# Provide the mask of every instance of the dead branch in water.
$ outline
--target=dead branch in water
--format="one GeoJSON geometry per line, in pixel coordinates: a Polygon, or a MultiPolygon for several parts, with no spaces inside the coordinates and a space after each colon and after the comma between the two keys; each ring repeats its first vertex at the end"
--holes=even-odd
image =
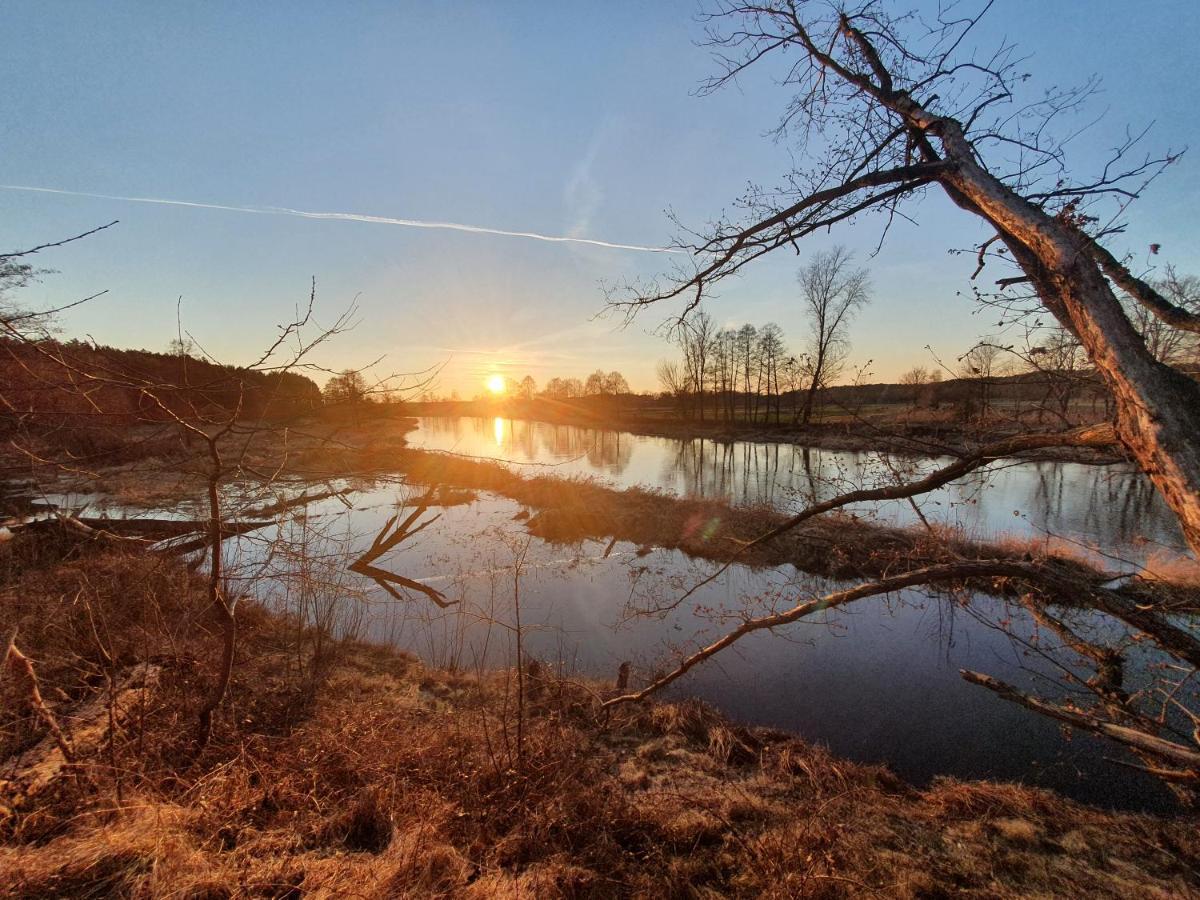
{"type": "Polygon", "coordinates": [[[915,481],[876,488],[850,491],[822,502],[811,505],[758,537],[742,545],[713,573],[690,588],[675,601],[674,605],[684,602],[698,590],[717,579],[750,551],[797,527],[804,522],[819,515],[856,503],[914,498],[930,492],[1000,459],[1013,456],[1025,451],[1059,446],[1088,447],[1105,447],[1113,445],[1116,439],[1112,426],[1106,423],[1055,433],[1018,435],[985,446],[915,481]]]}
{"type": "Polygon", "coordinates": [[[377,535],[369,548],[349,566],[350,570],[371,578],[394,598],[402,601],[406,599],[396,588],[415,591],[424,595],[440,607],[445,608],[456,603],[440,592],[415,580],[378,567],[373,564],[393,549],[422,531],[440,518],[440,514],[435,515],[416,525],[417,520],[426,512],[436,496],[438,485],[433,485],[417,502],[413,510],[403,521],[399,521],[399,514],[389,518],[377,535]]]}
{"type": "Polygon", "coordinates": [[[802,602],[783,612],[745,620],[740,626],[719,639],[687,657],[673,670],[659,677],[643,689],[606,700],[602,705],[609,706],[642,700],[664,688],[685,674],[693,667],[717,654],[747,635],[760,630],[769,630],[793,623],[816,613],[840,607],[861,599],[919,585],[959,581],[970,578],[1005,576],[1013,575],[1013,564],[993,561],[975,561],[928,567],[895,576],[861,584],[849,589],[832,593],[819,598],[802,602]]]}
{"type": "MultiPolygon", "coordinates": [[[[858,585],[802,602],[783,612],[744,620],[740,626],[684,658],[674,669],[656,678],[643,689],[604,700],[603,707],[643,700],[674,682],[692,669],[753,632],[774,629],[866,598],[918,586],[966,587],[983,579],[1010,579],[1047,591],[1045,602],[1053,602],[1056,591],[1073,592],[1079,588],[1044,564],[979,559],[932,566],[858,585]]],[[[1076,651],[1092,657],[1109,677],[1094,681],[1095,690],[1110,702],[1099,709],[1115,722],[1020,693],[1016,689],[987,675],[964,671],[963,677],[1027,708],[1115,741],[1141,755],[1163,760],[1183,769],[1173,771],[1164,780],[1177,786],[1200,778],[1200,751],[1152,733],[1165,727],[1165,721],[1156,722],[1115,699],[1122,696],[1121,671],[1103,649],[1089,645],[1076,651]]],[[[1194,667],[1200,667],[1200,642],[1185,628],[1176,626],[1154,612],[1100,589],[1093,589],[1097,608],[1154,639],[1163,650],[1194,667]]],[[[1185,788],[1179,792],[1185,803],[1195,800],[1185,788]]]]}
{"type": "Polygon", "coordinates": [[[966,681],[986,688],[1007,700],[1080,729],[1107,737],[1141,753],[1150,754],[1175,764],[1190,767],[1187,780],[1194,780],[1200,772],[1200,752],[1139,730],[1107,722],[1075,710],[1069,709],[1026,694],[1006,683],[985,674],[967,670],[960,670],[960,674],[966,681]]]}

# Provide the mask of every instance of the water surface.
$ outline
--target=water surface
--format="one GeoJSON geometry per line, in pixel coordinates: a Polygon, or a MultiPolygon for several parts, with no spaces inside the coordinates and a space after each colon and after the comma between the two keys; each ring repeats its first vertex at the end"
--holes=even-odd
{"type": "MultiPolygon", "coordinates": [[[[852,489],[877,486],[919,476],[950,461],[944,458],[910,458],[870,451],[834,451],[779,443],[668,438],[502,418],[426,418],[408,437],[412,446],[503,460],[524,473],[593,477],[617,487],[650,486],[681,495],[721,498],[740,504],[763,504],[791,512],[852,489]]],[[[1146,478],[1126,465],[1103,466],[1064,462],[1020,462],[1008,459],[933,492],[911,504],[904,500],[851,506],[851,512],[901,524],[919,523],[921,518],[962,527],[969,535],[983,539],[1007,535],[1023,538],[1048,538],[1118,566],[1121,560],[1138,564],[1187,552],[1175,519],[1146,478]]]]}
{"type": "MultiPolygon", "coordinates": [[[[979,596],[962,605],[915,590],[865,601],[774,632],[755,634],[678,681],[671,694],[703,698],[741,722],[786,728],[854,760],[885,763],[918,785],[940,775],[1015,780],[1050,787],[1083,801],[1128,808],[1165,808],[1170,801],[1159,783],[1104,759],[1119,754],[1113,745],[1084,736],[1067,737],[1057,725],[961,680],[960,668],[975,669],[1053,698],[1072,691],[1051,659],[1062,659],[1021,608],[979,596]]],[[[442,518],[378,564],[438,588],[454,603],[442,610],[418,594],[399,603],[372,583],[344,573],[344,554],[365,548],[383,523],[419,491],[391,483],[354,493],[351,509],[333,498],[310,506],[303,521],[292,520],[283,530],[311,532],[310,542],[338,566],[343,593],[359,593],[354,620],[365,636],[417,653],[432,665],[479,668],[514,664],[513,630],[519,620],[527,653],[570,673],[611,680],[622,661],[633,662],[634,683],[643,683],[687,652],[722,634],[746,616],[784,608],[839,587],[786,566],[766,571],[735,567],[679,605],[680,594],[715,568],[665,548],[640,556],[631,544],[586,541],[566,548],[527,535],[519,503],[485,493],[472,503],[433,511],[442,518]]],[[[879,454],[812,450],[780,444],[667,439],[503,419],[423,419],[409,441],[417,447],[499,459],[529,473],[593,477],[618,487],[637,485],[789,510],[845,490],[924,472],[941,461],[891,459],[879,454]]],[[[956,524],[979,537],[1046,537],[1091,554],[1114,569],[1133,568],[1183,545],[1171,516],[1141,477],[1125,469],[1062,463],[1007,463],[991,473],[954,483],[914,507],[902,502],[859,507],[857,514],[903,523],[925,520],[956,524]]],[[[1078,627],[1112,636],[1121,628],[1097,616],[1077,616],[1078,627]]]]}
{"type": "MultiPolygon", "coordinates": [[[[667,548],[641,554],[630,544],[587,541],[564,548],[527,535],[523,521],[529,511],[508,498],[482,493],[471,503],[428,511],[441,518],[376,564],[441,590],[452,604],[443,610],[418,593],[398,601],[372,581],[347,571],[346,562],[367,548],[384,523],[424,491],[395,475],[372,483],[340,484],[348,493],[293,510],[280,525],[228,541],[229,566],[269,605],[326,617],[344,631],[413,652],[433,666],[481,669],[515,664],[514,628],[520,623],[526,652],[565,673],[612,680],[621,662],[632,662],[634,685],[643,684],[687,653],[733,628],[743,617],[786,608],[840,586],[785,566],[765,571],[736,566],[680,604],[680,595],[716,568],[667,548]]],[[[739,722],[785,728],[852,760],[883,763],[919,785],[939,776],[1014,780],[1052,788],[1082,801],[1121,808],[1167,809],[1171,800],[1158,781],[1105,760],[1120,754],[1111,743],[1063,732],[1059,726],[961,680],[959,669],[975,669],[1046,696],[1063,698],[1073,690],[1053,661],[1064,657],[1021,609],[987,597],[935,598],[916,590],[864,601],[776,631],[754,634],[676,682],[669,694],[705,699],[739,722]]],[[[502,419],[424,419],[408,439],[417,447],[499,459],[527,473],[596,478],[620,488],[638,484],[682,495],[714,497],[790,510],[849,489],[913,477],[942,461],[801,448],[783,444],[669,439],[502,419]]],[[[855,513],[898,523],[952,523],[979,537],[1048,537],[1121,572],[1181,551],[1182,541],[1170,513],[1140,476],[1123,468],[1010,461],[923,498],[917,510],[903,501],[857,507],[855,513]]],[[[1075,624],[1093,635],[1119,636],[1121,628],[1099,616],[1075,614],[1075,624]]],[[[1154,660],[1146,654],[1132,678],[1144,678],[1154,660]]]]}

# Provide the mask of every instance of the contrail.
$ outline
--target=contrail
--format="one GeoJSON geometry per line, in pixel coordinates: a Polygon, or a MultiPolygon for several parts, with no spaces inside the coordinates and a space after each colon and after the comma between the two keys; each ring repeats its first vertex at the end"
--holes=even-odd
{"type": "Polygon", "coordinates": [[[435,229],[532,239],[546,242],[582,244],[614,249],[656,253],[677,253],[682,251],[672,248],[654,247],[559,235],[547,235],[534,232],[508,230],[458,223],[375,216],[353,213],[305,211],[283,207],[254,207],[227,205],[159,198],[122,196],[20,185],[0,185],[0,190],[32,192],[118,201],[187,207],[266,215],[283,215],[311,219],[336,220],[400,226],[425,229],[435,229]]]}

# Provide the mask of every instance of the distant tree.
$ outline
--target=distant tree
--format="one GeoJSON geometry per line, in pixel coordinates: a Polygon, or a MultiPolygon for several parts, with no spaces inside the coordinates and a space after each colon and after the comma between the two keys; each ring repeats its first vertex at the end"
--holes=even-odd
{"type": "Polygon", "coordinates": [[[993,383],[993,379],[1001,374],[1002,359],[1005,349],[991,337],[985,337],[974,345],[958,359],[960,377],[976,384],[977,409],[972,410],[968,404],[967,416],[973,412],[980,418],[986,418],[990,410],[993,383]]]}
{"type": "Polygon", "coordinates": [[[714,339],[713,345],[712,384],[718,407],[724,404],[726,420],[732,420],[734,416],[734,399],[737,388],[738,374],[738,332],[730,327],[719,331],[714,339]]]}
{"type": "Polygon", "coordinates": [[[757,331],[754,325],[747,323],[740,328],[737,334],[737,367],[741,376],[743,396],[743,414],[745,418],[749,418],[750,412],[751,390],[751,377],[756,364],[757,338],[757,331]]]}
{"type": "Polygon", "coordinates": [[[852,253],[840,245],[830,250],[818,252],[806,266],[801,269],[798,276],[804,307],[812,329],[807,354],[810,366],[810,381],[800,420],[805,424],[810,422],[817,391],[833,383],[842,372],[849,352],[848,327],[856,311],[870,301],[869,274],[866,269],[852,267],[852,253]]]}
{"type": "Polygon", "coordinates": [[[604,388],[603,393],[614,396],[618,395],[631,393],[628,383],[624,376],[619,372],[614,370],[608,373],[604,378],[604,388]]]}
{"type": "Polygon", "coordinates": [[[774,322],[769,322],[758,332],[758,349],[761,389],[761,393],[765,395],[766,407],[766,416],[769,420],[772,404],[774,404],[776,423],[781,419],[780,369],[787,352],[782,328],[774,322]]]}
{"type": "Polygon", "coordinates": [[[323,393],[324,402],[328,405],[351,405],[363,402],[367,396],[367,387],[365,379],[360,371],[347,369],[329,379],[325,386],[323,393]]]}
{"type": "Polygon", "coordinates": [[[1038,421],[1042,421],[1045,412],[1049,410],[1055,414],[1064,425],[1072,425],[1071,408],[1073,402],[1091,382],[1091,367],[1080,342],[1064,328],[1057,327],[1034,349],[1038,352],[1031,356],[1035,368],[1044,374],[1046,388],[1038,412],[1038,421]]]}
{"type": "Polygon", "coordinates": [[[704,397],[711,359],[715,334],[715,327],[711,316],[702,309],[697,309],[678,326],[676,336],[683,353],[683,364],[686,374],[690,391],[694,393],[700,421],[704,421],[704,397]]]}
{"type": "MultiPolygon", "coordinates": [[[[1154,357],[1162,362],[1175,366],[1200,363],[1200,339],[1196,331],[1188,331],[1173,327],[1145,306],[1126,297],[1124,304],[1135,328],[1142,335],[1148,349],[1154,357]]],[[[1165,276],[1151,283],[1154,289],[1177,308],[1200,317],[1200,279],[1193,275],[1181,275],[1171,266],[1167,266],[1165,276]]]]}
{"type": "MultiPolygon", "coordinates": [[[[780,370],[782,382],[782,392],[790,394],[795,398],[807,386],[809,369],[805,356],[788,355],[782,362],[780,370]]],[[[793,422],[799,421],[800,409],[793,398],[793,422]]]]}
{"type": "Polygon", "coordinates": [[[917,406],[924,393],[922,389],[930,380],[928,369],[918,365],[907,371],[900,376],[900,385],[912,387],[911,400],[913,407],[917,406]]]}
{"type": "Polygon", "coordinates": [[[187,357],[192,355],[195,349],[195,345],[191,338],[183,337],[177,337],[170,341],[168,347],[168,353],[173,356],[180,357],[187,357]]]}
{"type": "Polygon", "coordinates": [[[943,380],[942,372],[938,369],[932,369],[929,374],[928,379],[928,383],[923,393],[924,396],[923,403],[932,409],[939,409],[942,394],[941,389],[941,384],[943,380]]]}
{"type": "Polygon", "coordinates": [[[629,386],[623,375],[616,371],[606,373],[601,370],[595,370],[587,379],[583,386],[583,395],[590,396],[611,396],[630,392],[629,386]]]}
{"type": "Polygon", "coordinates": [[[686,377],[681,365],[677,362],[672,360],[660,360],[657,365],[657,377],[664,396],[670,398],[681,412],[686,398],[686,377]]]}
{"type": "Polygon", "coordinates": [[[532,376],[526,375],[517,386],[517,395],[520,399],[529,400],[535,396],[536,392],[536,384],[532,376]]]}

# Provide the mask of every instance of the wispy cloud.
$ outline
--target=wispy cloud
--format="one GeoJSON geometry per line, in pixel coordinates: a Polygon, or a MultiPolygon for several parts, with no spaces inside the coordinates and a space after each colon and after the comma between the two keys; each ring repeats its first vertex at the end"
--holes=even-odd
{"type": "Polygon", "coordinates": [[[433,229],[530,239],[547,242],[589,245],[613,249],[655,253],[675,253],[681,251],[671,248],[655,247],[614,242],[569,235],[548,235],[535,232],[510,230],[459,223],[376,216],[355,213],[307,211],[283,207],[261,207],[239,206],[159,198],[124,196],[20,185],[0,185],[0,190],[18,191],[129,202],[207,209],[265,215],[280,215],[311,219],[347,221],[425,229],[433,229]]]}
{"type": "Polygon", "coordinates": [[[586,233],[590,229],[593,218],[603,202],[603,191],[591,172],[597,156],[601,137],[599,132],[591,142],[585,154],[574,167],[564,190],[564,199],[572,223],[566,233],[574,238],[586,233]]]}

